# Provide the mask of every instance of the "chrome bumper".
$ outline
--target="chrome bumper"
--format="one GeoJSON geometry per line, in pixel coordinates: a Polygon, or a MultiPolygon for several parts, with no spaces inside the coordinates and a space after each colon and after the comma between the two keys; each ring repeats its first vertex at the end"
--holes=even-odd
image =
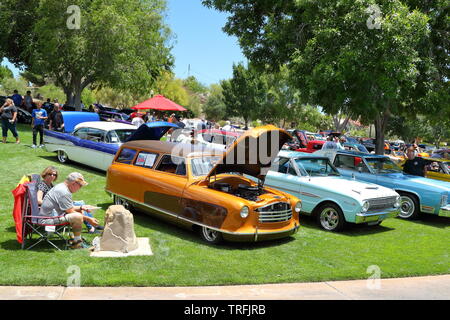
{"type": "Polygon", "coordinates": [[[448,204],[445,206],[440,208],[438,216],[449,217],[450,217],[450,204],[448,204]]]}
{"type": "Polygon", "coordinates": [[[373,222],[381,221],[390,218],[394,218],[398,216],[400,212],[400,208],[393,210],[389,212],[366,213],[360,213],[356,214],[355,221],[356,224],[362,223],[373,222]]]}

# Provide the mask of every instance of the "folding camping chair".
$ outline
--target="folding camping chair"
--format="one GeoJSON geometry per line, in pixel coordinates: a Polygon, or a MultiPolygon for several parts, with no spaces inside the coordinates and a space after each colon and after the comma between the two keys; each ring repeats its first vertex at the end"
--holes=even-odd
{"type": "Polygon", "coordinates": [[[55,242],[55,240],[61,240],[64,242],[63,249],[67,249],[69,246],[69,235],[71,231],[71,227],[68,222],[59,224],[44,224],[40,223],[40,219],[52,219],[59,218],[54,216],[50,217],[38,216],[39,208],[37,198],[37,181],[32,181],[30,182],[25,182],[23,186],[25,190],[22,208],[22,249],[30,249],[42,242],[46,242],[55,248],[61,251],[61,249],[55,242]],[[38,236],[37,241],[33,242],[33,237],[34,233],[38,236]]]}

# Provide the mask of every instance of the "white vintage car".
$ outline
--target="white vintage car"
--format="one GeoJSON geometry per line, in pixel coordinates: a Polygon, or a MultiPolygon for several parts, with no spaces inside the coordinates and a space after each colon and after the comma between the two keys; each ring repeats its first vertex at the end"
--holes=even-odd
{"type": "Polygon", "coordinates": [[[272,187],[291,194],[301,199],[302,203],[302,214],[311,215],[316,217],[320,226],[326,230],[333,231],[339,231],[343,229],[346,223],[366,223],[370,225],[378,225],[387,218],[395,217],[399,214],[400,200],[399,194],[391,189],[373,184],[342,177],[337,170],[330,162],[328,158],[305,153],[290,151],[281,151],[265,178],[264,185],[272,187]]]}
{"type": "Polygon", "coordinates": [[[115,122],[103,121],[93,121],[81,122],[85,119],[92,119],[92,113],[78,112],[63,112],[65,128],[70,132],[59,132],[47,130],[44,131],[44,141],[46,150],[50,152],[56,152],[58,160],[62,163],[66,163],[69,160],[83,164],[106,172],[121,144],[127,141],[147,139],[148,140],[159,140],[170,128],[179,126],[165,122],[153,122],[145,124],[138,129],[134,125],[115,122]]]}

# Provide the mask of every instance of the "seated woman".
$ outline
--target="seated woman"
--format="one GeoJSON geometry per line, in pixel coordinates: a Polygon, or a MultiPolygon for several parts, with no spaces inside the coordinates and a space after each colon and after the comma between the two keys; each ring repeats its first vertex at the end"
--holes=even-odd
{"type": "Polygon", "coordinates": [[[58,175],[57,169],[52,166],[48,166],[50,167],[45,168],[43,172],[41,174],[42,180],[38,183],[37,188],[37,196],[38,206],[42,205],[43,199],[44,197],[51,188],[53,188],[53,182],[57,179],[58,175]]]}
{"type": "MultiPolygon", "coordinates": [[[[48,191],[53,188],[53,184],[56,180],[58,176],[58,171],[54,166],[50,166],[45,168],[41,174],[42,180],[38,183],[37,188],[37,197],[38,205],[41,206],[44,198],[48,191]]],[[[85,219],[84,222],[87,228],[89,233],[101,233],[97,230],[102,230],[104,227],[100,226],[95,227],[90,224],[85,219]]],[[[74,201],[74,205],[84,205],[84,201],[74,201]]],[[[83,211],[84,216],[93,217],[91,213],[87,211],[83,211]]]]}

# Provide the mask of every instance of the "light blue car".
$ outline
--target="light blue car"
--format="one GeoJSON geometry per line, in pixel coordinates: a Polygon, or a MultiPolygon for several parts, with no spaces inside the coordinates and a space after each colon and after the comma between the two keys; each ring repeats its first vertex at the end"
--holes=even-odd
{"type": "Polygon", "coordinates": [[[330,162],[328,158],[317,156],[313,154],[290,151],[281,151],[270,170],[265,177],[264,184],[296,196],[302,200],[302,208],[301,213],[308,215],[314,215],[317,219],[320,226],[326,230],[333,231],[339,231],[343,229],[346,223],[367,223],[371,225],[377,225],[387,218],[395,217],[399,214],[400,196],[394,190],[377,185],[354,180],[342,177],[336,169],[330,162]]]}
{"type": "Polygon", "coordinates": [[[450,183],[448,182],[411,175],[403,173],[401,168],[396,165],[389,157],[380,155],[358,153],[348,151],[326,150],[321,150],[315,153],[319,156],[327,156],[343,176],[350,177],[354,177],[358,180],[363,181],[370,182],[396,190],[401,195],[401,208],[399,217],[407,219],[413,219],[418,218],[421,212],[441,216],[450,217],[450,204],[449,200],[450,188],[450,183]]]}

